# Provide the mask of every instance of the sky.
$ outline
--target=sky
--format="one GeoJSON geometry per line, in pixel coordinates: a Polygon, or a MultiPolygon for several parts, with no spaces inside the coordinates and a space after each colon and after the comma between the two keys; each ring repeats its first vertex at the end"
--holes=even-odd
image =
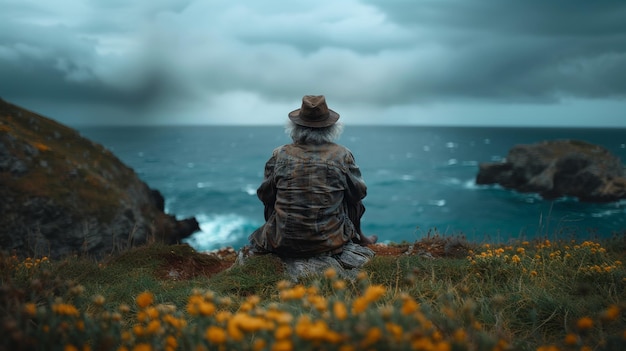
{"type": "Polygon", "coordinates": [[[291,0],[142,0],[0,0],[0,98],[72,126],[100,124],[142,125],[147,124],[222,124],[251,125],[284,124],[289,112],[300,107],[302,95],[325,95],[330,108],[339,113],[344,124],[507,126],[626,127],[626,0],[291,0]]]}

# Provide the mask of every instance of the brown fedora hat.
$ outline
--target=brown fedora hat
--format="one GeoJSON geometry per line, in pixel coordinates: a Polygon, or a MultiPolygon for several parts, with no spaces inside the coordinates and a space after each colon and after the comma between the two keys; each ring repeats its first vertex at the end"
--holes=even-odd
{"type": "Polygon", "coordinates": [[[339,114],[328,108],[324,95],[305,95],[302,100],[302,107],[289,113],[290,120],[299,125],[315,128],[320,128],[327,127],[337,122],[339,118],[339,114]]]}

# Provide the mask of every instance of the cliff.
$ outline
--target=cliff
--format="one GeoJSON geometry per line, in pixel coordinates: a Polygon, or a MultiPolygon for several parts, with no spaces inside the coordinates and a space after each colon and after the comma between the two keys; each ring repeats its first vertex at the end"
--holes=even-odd
{"type": "Polygon", "coordinates": [[[611,202],[626,198],[626,175],[624,171],[624,167],[619,158],[600,146],[577,140],[555,140],[527,145],[516,145],[509,152],[504,162],[498,163],[483,163],[479,165],[479,172],[476,178],[476,184],[499,184],[504,187],[521,192],[530,192],[537,193],[548,199],[567,196],[575,197],[584,202],[611,202]]]}
{"type": "Polygon", "coordinates": [[[86,253],[97,257],[152,240],[167,243],[176,243],[199,229],[197,221],[193,218],[179,221],[173,216],[164,213],[164,199],[158,191],[149,188],[134,172],[104,147],[83,137],[76,131],[45,117],[0,99],[0,200],[0,249],[24,255],[45,255],[56,257],[72,253],[86,253]]]}

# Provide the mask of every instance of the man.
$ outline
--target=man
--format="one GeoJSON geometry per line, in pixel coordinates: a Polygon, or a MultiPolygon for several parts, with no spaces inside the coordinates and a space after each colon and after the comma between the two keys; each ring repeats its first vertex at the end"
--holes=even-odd
{"type": "Polygon", "coordinates": [[[374,235],[367,237],[361,233],[360,220],[365,210],[361,200],[366,196],[367,188],[352,154],[348,149],[334,142],[342,132],[342,125],[338,123],[339,115],[328,107],[324,96],[305,95],[302,100],[301,108],[290,112],[287,130],[294,142],[275,149],[265,166],[264,179],[257,191],[258,196],[265,206],[265,224],[255,231],[249,237],[253,250],[260,253],[269,252],[288,257],[308,257],[323,254],[335,255],[341,253],[344,246],[351,241],[363,245],[374,244],[378,238],[374,235]]]}

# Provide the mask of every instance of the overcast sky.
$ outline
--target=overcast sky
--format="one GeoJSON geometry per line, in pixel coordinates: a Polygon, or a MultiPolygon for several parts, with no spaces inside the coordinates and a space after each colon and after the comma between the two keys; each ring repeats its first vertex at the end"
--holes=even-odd
{"type": "Polygon", "coordinates": [[[626,127],[626,0],[294,0],[142,0],[0,0],[0,97],[70,125],[111,123],[134,124],[284,124],[290,111],[299,107],[304,94],[323,94],[345,124],[512,125],[626,127]]]}

